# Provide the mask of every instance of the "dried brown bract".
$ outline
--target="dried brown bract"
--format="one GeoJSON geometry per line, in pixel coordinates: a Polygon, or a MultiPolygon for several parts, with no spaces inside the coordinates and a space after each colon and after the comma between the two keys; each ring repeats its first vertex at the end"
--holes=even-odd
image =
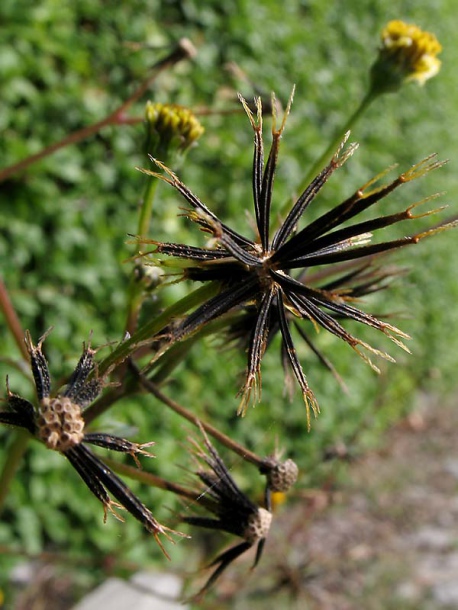
{"type": "Polygon", "coordinates": [[[253,546],[257,545],[256,555],[253,568],[257,565],[262,553],[266,538],[270,529],[272,518],[272,513],[254,503],[240,490],[223,461],[201,427],[203,433],[206,452],[194,442],[197,458],[206,465],[195,472],[204,486],[196,498],[197,503],[215,516],[213,517],[192,516],[182,515],[182,521],[195,526],[222,531],[242,538],[243,542],[219,554],[207,567],[217,566],[205,585],[197,594],[194,599],[200,598],[214,583],[226,568],[237,558],[253,546]]]}

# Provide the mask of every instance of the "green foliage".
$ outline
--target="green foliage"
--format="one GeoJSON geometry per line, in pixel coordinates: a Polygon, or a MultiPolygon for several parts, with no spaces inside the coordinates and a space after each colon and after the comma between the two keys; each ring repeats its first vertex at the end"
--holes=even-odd
{"type": "MultiPolygon", "coordinates": [[[[43,0],[36,5],[6,0],[0,6],[1,38],[0,156],[5,167],[35,153],[73,132],[103,118],[121,103],[145,77],[151,65],[165,54],[164,48],[185,35],[198,47],[197,58],[162,74],[130,115],[142,118],[146,99],[234,112],[202,116],[206,133],[178,172],[186,184],[224,220],[246,233],[245,208],[251,209],[252,131],[234,96],[235,90],[252,99],[255,87],[268,95],[273,89],[284,106],[295,82],[296,95],[283,140],[274,203],[278,211],[363,95],[381,27],[391,18],[404,18],[434,32],[443,45],[443,70],[422,89],[406,85],[399,94],[377,100],[351,135],[361,148],[331,180],[309,214],[339,202],[383,168],[397,162],[402,171],[434,151],[451,164],[404,188],[386,203],[390,211],[435,192],[447,191],[444,201],[453,203],[456,193],[456,64],[453,2],[398,2],[396,15],[383,1],[346,2],[233,0],[225,3],[212,1],[102,3],[43,0]],[[234,62],[246,73],[247,81],[227,70],[227,63],[234,62]]],[[[0,269],[23,327],[36,339],[50,326],[55,326],[45,346],[54,379],[63,379],[72,369],[90,332],[95,346],[122,339],[126,314],[126,295],[132,264],[125,261],[136,251],[127,238],[137,230],[137,210],[145,179],[134,167],[151,165],[143,151],[143,125],[108,127],[83,142],[64,149],[0,184],[0,269]]],[[[396,261],[413,269],[391,289],[368,300],[367,311],[401,312],[403,319],[394,322],[411,335],[413,357],[389,347],[400,365],[385,364],[378,379],[348,348],[330,337],[318,336],[318,344],[329,354],[348,387],[347,395],[304,347],[299,348],[302,363],[323,411],[307,434],[304,407],[297,394],[291,403],[282,396],[283,377],[276,344],[270,346],[263,364],[263,401],[243,419],[236,417],[238,380],[245,367],[245,355],[223,349],[220,342],[206,338],[175,371],[167,391],[196,414],[201,415],[260,455],[271,454],[277,441],[298,463],[303,473],[300,484],[320,484],[322,451],[339,440],[374,444],[383,430],[411,405],[420,390],[449,391],[454,385],[458,357],[456,264],[452,255],[455,236],[452,231],[395,256],[396,261]]],[[[158,551],[135,521],[120,524],[110,517],[104,526],[98,502],[90,498],[63,458],[32,442],[12,486],[0,528],[0,544],[31,554],[48,547],[95,560],[122,552],[124,560],[147,564],[158,559],[158,551]]],[[[181,477],[179,466],[189,466],[183,444],[189,432],[180,419],[151,397],[135,397],[121,401],[95,424],[101,428],[131,426],[139,443],[156,439],[156,459],[144,467],[174,481],[181,477]]],[[[200,244],[198,233],[179,214],[183,203],[172,190],[161,184],[155,199],[151,238],[200,244]]],[[[6,327],[1,326],[0,378],[8,373],[13,391],[32,398],[32,387],[10,363],[19,353],[6,327]]],[[[159,520],[166,520],[178,504],[158,490],[132,485],[159,520]]],[[[167,305],[186,292],[183,286],[164,288],[152,308],[167,305]]],[[[8,453],[12,431],[0,428],[0,464],[8,453]]],[[[250,486],[250,467],[231,457],[241,481],[250,486]]],[[[11,558],[0,559],[0,586],[4,587],[11,558]]],[[[174,560],[183,555],[183,543],[171,551],[174,560]]],[[[417,221],[418,228],[429,226],[425,219],[417,221]]],[[[369,332],[362,338],[375,342],[369,332]]]]}

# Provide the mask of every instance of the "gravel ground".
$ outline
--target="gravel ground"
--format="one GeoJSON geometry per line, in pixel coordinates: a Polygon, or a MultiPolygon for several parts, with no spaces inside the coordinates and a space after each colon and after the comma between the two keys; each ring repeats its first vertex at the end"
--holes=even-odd
{"type": "MultiPolygon", "coordinates": [[[[198,607],[207,610],[268,610],[281,608],[303,610],[449,610],[458,609],[458,406],[452,402],[445,407],[440,401],[423,396],[418,401],[418,410],[387,433],[383,448],[352,461],[338,477],[329,479],[322,490],[300,490],[298,500],[282,507],[276,518],[260,564],[252,573],[249,568],[254,557],[244,556],[226,571],[218,583],[217,596],[211,595],[198,607]]],[[[68,583],[57,582],[62,589],[53,606],[52,579],[43,579],[47,588],[32,580],[20,596],[15,610],[34,610],[40,608],[66,610],[72,606],[65,603],[64,590],[68,590],[68,583]],[[46,601],[45,606],[32,602],[46,601]]],[[[195,582],[192,588],[197,590],[199,583],[195,582]]],[[[341,470],[337,461],[334,468],[341,470]]]]}
{"type": "Polygon", "coordinates": [[[457,610],[458,603],[458,404],[443,406],[435,399],[420,397],[417,411],[388,432],[384,448],[351,462],[345,475],[323,489],[304,491],[302,501],[284,510],[277,518],[261,564],[247,581],[247,561],[220,581],[219,591],[226,603],[208,599],[205,608],[230,608],[234,610],[292,608],[303,610],[457,610]]]}

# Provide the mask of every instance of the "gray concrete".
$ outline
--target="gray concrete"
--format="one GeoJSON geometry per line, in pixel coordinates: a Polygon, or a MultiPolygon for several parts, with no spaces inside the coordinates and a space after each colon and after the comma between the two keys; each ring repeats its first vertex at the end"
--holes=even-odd
{"type": "Polygon", "coordinates": [[[76,605],[72,610],[99,610],[104,607],[113,610],[189,610],[189,605],[184,605],[179,601],[182,587],[182,582],[180,578],[170,573],[138,572],[128,581],[117,578],[109,578],[76,605]]]}

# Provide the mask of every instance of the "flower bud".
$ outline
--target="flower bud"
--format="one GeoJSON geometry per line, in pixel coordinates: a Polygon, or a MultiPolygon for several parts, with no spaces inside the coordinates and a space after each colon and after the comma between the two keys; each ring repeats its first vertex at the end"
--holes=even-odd
{"type": "Polygon", "coordinates": [[[184,155],[203,133],[204,129],[197,119],[189,109],[178,105],[172,104],[153,103],[149,101],[146,105],[145,117],[147,134],[146,153],[166,163],[173,163],[177,157],[184,155]]]}
{"type": "Polygon", "coordinates": [[[442,47],[434,35],[421,29],[415,25],[409,24],[399,20],[389,22],[382,31],[381,36],[382,43],[379,51],[379,55],[371,70],[371,91],[372,95],[398,91],[404,82],[416,81],[421,85],[438,73],[441,63],[435,56],[441,52],[442,47]]]}

